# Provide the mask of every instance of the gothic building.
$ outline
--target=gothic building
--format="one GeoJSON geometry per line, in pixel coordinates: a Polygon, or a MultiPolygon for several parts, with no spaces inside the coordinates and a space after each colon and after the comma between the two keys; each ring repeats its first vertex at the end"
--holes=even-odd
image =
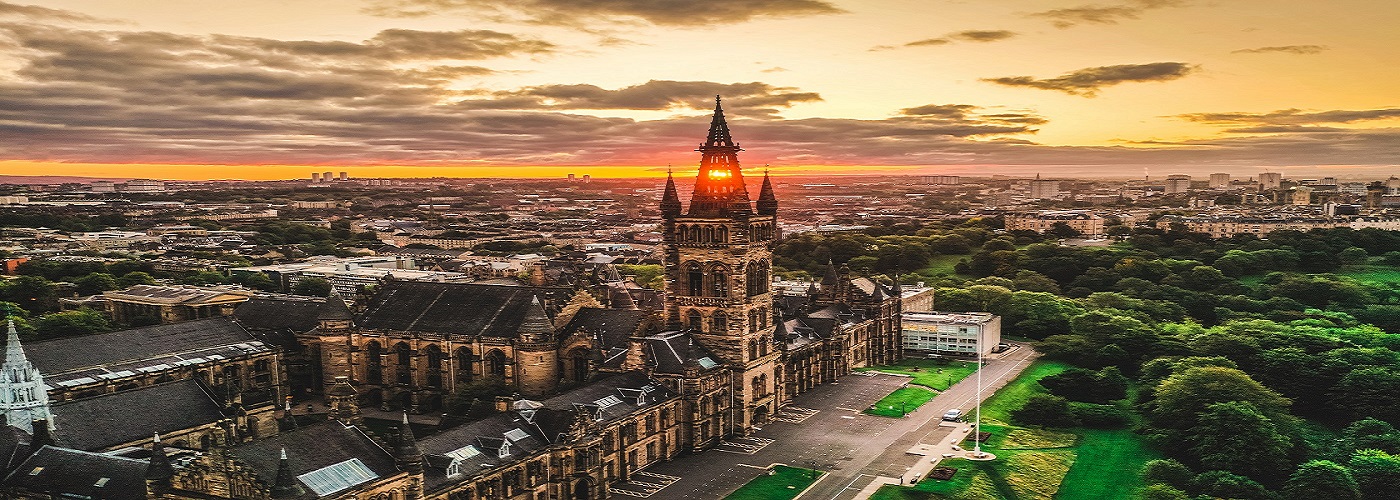
{"type": "Polygon", "coordinates": [[[37,371],[28,365],[12,330],[0,384],[0,405],[12,427],[33,429],[23,443],[0,431],[0,456],[14,456],[0,493],[14,498],[179,498],[436,500],[609,498],[610,487],[655,463],[719,445],[723,437],[753,432],[793,397],[863,366],[899,360],[900,291],[833,265],[804,297],[783,296],[772,291],[772,248],[781,237],[775,188],[766,173],[756,200],[750,198],[727,122],[718,98],[687,207],[670,175],[661,202],[665,293],[639,293],[612,269],[593,269],[593,275],[554,276],[543,265],[533,269],[527,284],[447,283],[388,281],[356,298],[353,309],[336,294],[324,300],[256,297],[228,316],[41,343],[31,353],[37,371]],[[481,418],[416,438],[406,413],[440,413],[448,396],[483,379],[503,384],[516,394],[478,403],[496,410],[481,418]],[[301,426],[284,406],[273,410],[284,398],[322,398],[327,420],[301,426]],[[367,431],[361,408],[367,406],[406,412],[397,429],[379,436],[367,431]],[[53,375],[54,416],[47,415],[38,370],[53,375]],[[65,417],[104,414],[142,415],[105,427],[96,418],[65,417]],[[183,412],[167,411],[171,399],[184,399],[183,412]]]}

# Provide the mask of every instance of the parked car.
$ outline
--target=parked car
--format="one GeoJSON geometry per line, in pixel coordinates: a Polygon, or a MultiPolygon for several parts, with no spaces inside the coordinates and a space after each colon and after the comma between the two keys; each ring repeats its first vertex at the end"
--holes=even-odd
{"type": "Polygon", "coordinates": [[[949,421],[956,422],[961,421],[962,414],[962,410],[958,409],[952,409],[945,413],[942,418],[943,421],[949,421]]]}

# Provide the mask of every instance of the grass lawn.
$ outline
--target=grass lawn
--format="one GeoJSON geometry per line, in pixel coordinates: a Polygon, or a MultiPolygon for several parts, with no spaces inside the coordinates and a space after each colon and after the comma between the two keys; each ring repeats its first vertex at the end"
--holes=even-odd
{"type": "Polygon", "coordinates": [[[1393,266],[1381,265],[1357,265],[1355,266],[1345,266],[1338,274],[1356,279],[1361,281],[1377,283],[1395,283],[1400,282],[1400,270],[1393,266]]]}
{"type": "Polygon", "coordinates": [[[961,361],[945,361],[922,359],[907,359],[893,365],[885,365],[859,369],[855,371],[868,371],[873,370],[882,372],[902,374],[912,377],[911,383],[941,391],[976,372],[976,363],[961,361]]]}
{"type": "Polygon", "coordinates": [[[969,259],[971,255],[936,255],[930,259],[928,266],[915,272],[915,274],[928,277],[947,276],[957,275],[954,267],[960,260],[969,259]]]}
{"type": "Polygon", "coordinates": [[[789,500],[795,497],[818,479],[824,473],[815,470],[778,465],[772,468],[773,475],[764,474],[757,477],[726,497],[726,500],[789,500]]]}
{"type": "Polygon", "coordinates": [[[1071,365],[1061,362],[1054,361],[1038,360],[1025,369],[1017,378],[999,390],[982,405],[982,414],[984,423],[988,420],[1003,423],[1010,423],[1010,412],[1020,407],[1034,394],[1044,390],[1036,381],[1044,377],[1057,374],[1069,369],[1071,365]]]}
{"type": "MultiPolygon", "coordinates": [[[[961,459],[944,460],[940,465],[960,469],[950,481],[926,480],[913,487],[885,486],[871,498],[878,500],[955,499],[959,500],[990,499],[1128,500],[1134,498],[1141,485],[1137,472],[1146,461],[1162,457],[1129,429],[1107,430],[1082,428],[1068,429],[1047,429],[1025,428],[1008,424],[1010,411],[1020,406],[1033,394],[1045,391],[1036,382],[1041,378],[1062,372],[1071,365],[1050,361],[1037,361],[983,405],[983,431],[993,434],[981,447],[999,457],[992,462],[974,462],[961,459]]],[[[963,444],[966,449],[971,447],[970,440],[963,444]]]]}
{"type": "Polygon", "coordinates": [[[933,398],[937,394],[929,389],[915,386],[897,389],[874,404],[875,409],[866,409],[864,413],[880,416],[891,417],[902,417],[916,409],[933,398]]]}

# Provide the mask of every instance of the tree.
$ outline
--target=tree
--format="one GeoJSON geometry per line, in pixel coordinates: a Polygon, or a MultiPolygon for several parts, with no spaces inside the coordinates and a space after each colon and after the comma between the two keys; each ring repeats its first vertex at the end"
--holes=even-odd
{"type": "Polygon", "coordinates": [[[1282,433],[1271,419],[1261,413],[1251,403],[1242,401],[1230,401],[1209,405],[1204,414],[1199,417],[1197,425],[1188,431],[1188,441],[1194,444],[1192,450],[1199,456],[1201,464],[1207,468],[1224,470],[1258,479],[1270,478],[1282,471],[1293,445],[1292,440],[1282,433]]]}
{"type": "Polygon", "coordinates": [[[119,287],[116,277],[110,274],[104,273],[90,273],[73,281],[76,293],[81,296],[95,295],[105,291],[118,289],[119,287]]]}
{"type": "Polygon", "coordinates": [[[1373,418],[1367,418],[1352,423],[1344,429],[1338,443],[1340,450],[1345,456],[1359,450],[1379,450],[1393,454],[1400,453],[1400,432],[1392,425],[1384,421],[1373,418]]]}
{"type": "Polygon", "coordinates": [[[1210,406],[1217,403],[1237,401],[1250,403],[1258,412],[1271,419],[1286,418],[1289,401],[1260,384],[1238,369],[1215,366],[1199,366],[1185,369],[1166,378],[1154,390],[1154,399],[1147,415],[1156,427],[1166,429],[1184,429],[1194,426],[1198,415],[1204,414],[1210,406]]]}
{"type": "Polygon", "coordinates": [[[1146,462],[1143,467],[1140,474],[1146,484],[1165,484],[1177,489],[1186,490],[1190,488],[1195,473],[1179,461],[1172,459],[1157,459],[1146,462]]]}
{"type": "Polygon", "coordinates": [[[1211,470],[1198,475],[1193,481],[1195,490],[1214,498],[1245,500],[1274,500],[1278,497],[1268,490],[1261,484],[1246,477],[1221,470],[1211,470]]]}
{"type": "Polygon", "coordinates": [[[293,287],[291,293],[298,295],[322,297],[329,296],[332,289],[331,283],[325,279],[313,277],[308,277],[298,280],[293,287]]]}
{"type": "Polygon", "coordinates": [[[1077,238],[1083,235],[1081,232],[1075,229],[1064,222],[1055,222],[1047,232],[1057,238],[1063,239],[1072,238],[1077,238]]]}
{"type": "Polygon", "coordinates": [[[125,274],[118,278],[118,284],[120,288],[125,288],[137,285],[157,285],[156,280],[148,273],[140,271],[133,271],[125,274]]]}
{"type": "Polygon", "coordinates": [[[182,277],[180,280],[181,283],[195,285],[216,285],[225,283],[227,279],[222,273],[210,271],[201,271],[182,277]]]}
{"type": "Polygon", "coordinates": [[[45,315],[32,322],[32,326],[36,334],[41,338],[53,338],[98,333],[112,330],[111,324],[102,313],[89,309],[80,309],[71,311],[58,312],[45,315]]]}
{"type": "Polygon", "coordinates": [[[1047,394],[1033,394],[1022,407],[1011,412],[1011,418],[1014,423],[1025,425],[1037,425],[1055,427],[1072,427],[1078,424],[1070,410],[1068,402],[1065,398],[1047,394]]]}
{"type": "Polygon", "coordinates": [[[265,291],[278,291],[278,284],[265,274],[258,272],[252,272],[250,273],[240,273],[230,276],[230,282],[241,285],[248,288],[265,291]]]}
{"type": "Polygon", "coordinates": [[[1387,500],[1392,499],[1395,492],[1400,491],[1400,456],[1395,456],[1379,450],[1362,450],[1355,453],[1348,463],[1348,467],[1360,490],[1364,499],[1369,500],[1387,500]]]}
{"type": "Polygon", "coordinates": [[[1309,498],[1333,500],[1361,500],[1361,495],[1357,483],[1347,469],[1333,462],[1324,460],[1314,460],[1300,465],[1283,486],[1282,492],[1286,498],[1304,499],[1309,498]]]}
{"type": "Polygon", "coordinates": [[[1138,497],[1141,500],[1190,500],[1190,496],[1186,492],[1168,485],[1159,483],[1157,484],[1150,484],[1140,490],[1138,497]]]}
{"type": "Polygon", "coordinates": [[[1342,378],[1333,389],[1331,397],[1332,407],[1344,411],[1354,418],[1373,417],[1389,421],[1400,421],[1400,373],[1391,367],[1371,366],[1353,370],[1342,378]]]}
{"type": "Polygon", "coordinates": [[[26,275],[0,284],[0,295],[4,300],[18,304],[31,313],[40,313],[58,310],[58,290],[56,285],[43,277],[26,275]]]}
{"type": "Polygon", "coordinates": [[[1365,249],[1357,247],[1351,247],[1343,250],[1338,254],[1338,257],[1343,264],[1351,265],[1362,264],[1366,262],[1369,256],[1369,255],[1365,249]]]}

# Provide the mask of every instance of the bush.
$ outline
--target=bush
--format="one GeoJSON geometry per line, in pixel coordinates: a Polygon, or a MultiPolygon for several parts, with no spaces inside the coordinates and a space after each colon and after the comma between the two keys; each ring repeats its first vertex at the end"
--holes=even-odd
{"type": "Polygon", "coordinates": [[[1011,418],[1014,423],[1022,425],[1036,425],[1054,427],[1073,427],[1079,424],[1070,410],[1068,401],[1064,398],[1047,394],[1033,394],[1022,407],[1011,412],[1011,418]]]}
{"type": "Polygon", "coordinates": [[[1191,487],[1195,474],[1187,467],[1179,461],[1172,459],[1159,459],[1149,461],[1142,467],[1141,476],[1146,484],[1164,484],[1180,490],[1186,490],[1191,487]]]}

